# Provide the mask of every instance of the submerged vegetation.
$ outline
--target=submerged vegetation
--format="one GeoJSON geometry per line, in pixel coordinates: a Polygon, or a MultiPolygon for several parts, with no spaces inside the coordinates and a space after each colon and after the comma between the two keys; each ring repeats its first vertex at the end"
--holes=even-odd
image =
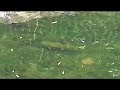
{"type": "Polygon", "coordinates": [[[87,12],[82,12],[72,15],[67,14],[59,16],[50,17],[46,17],[38,19],[32,19],[26,22],[18,24],[10,24],[8,25],[4,24],[0,24],[0,78],[57,78],[61,79],[66,78],[120,78],[120,59],[119,61],[120,55],[120,40],[119,42],[120,34],[120,20],[119,12],[117,12],[112,15],[112,11],[108,16],[107,13],[87,12]]]}

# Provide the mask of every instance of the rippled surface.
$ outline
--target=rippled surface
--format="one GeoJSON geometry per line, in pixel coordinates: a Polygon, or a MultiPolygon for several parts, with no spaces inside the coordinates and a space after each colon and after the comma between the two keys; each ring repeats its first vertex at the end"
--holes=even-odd
{"type": "Polygon", "coordinates": [[[25,23],[11,24],[8,25],[0,24],[0,59],[0,78],[62,78],[60,79],[67,78],[103,78],[120,78],[120,59],[119,61],[120,55],[120,40],[119,42],[120,34],[120,25],[119,27],[120,22],[120,18],[119,13],[118,13],[111,15],[107,15],[94,12],[81,12],[80,14],[72,15],[65,15],[48,18],[47,17],[40,19],[31,20],[25,23]]]}

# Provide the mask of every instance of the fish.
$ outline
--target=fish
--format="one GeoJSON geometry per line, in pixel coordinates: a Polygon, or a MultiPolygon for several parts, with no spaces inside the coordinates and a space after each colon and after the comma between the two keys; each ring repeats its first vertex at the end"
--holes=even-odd
{"type": "Polygon", "coordinates": [[[55,49],[68,50],[72,50],[77,51],[85,49],[85,45],[81,46],[76,46],[69,44],[64,44],[56,42],[50,42],[44,41],[39,43],[42,45],[40,46],[45,47],[49,49],[55,49]]]}

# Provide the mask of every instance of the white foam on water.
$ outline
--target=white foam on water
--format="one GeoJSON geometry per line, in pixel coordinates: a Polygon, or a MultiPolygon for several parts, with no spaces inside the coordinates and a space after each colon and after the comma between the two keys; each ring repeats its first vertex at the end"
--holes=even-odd
{"type": "Polygon", "coordinates": [[[1,12],[0,10],[0,17],[3,17],[4,18],[6,14],[6,12],[1,12]]]}

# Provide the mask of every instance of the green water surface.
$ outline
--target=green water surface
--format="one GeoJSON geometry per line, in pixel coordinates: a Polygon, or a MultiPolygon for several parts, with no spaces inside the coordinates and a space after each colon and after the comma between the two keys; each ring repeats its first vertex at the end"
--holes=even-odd
{"type": "Polygon", "coordinates": [[[21,78],[46,79],[83,79],[114,78],[120,78],[120,13],[116,11],[116,14],[107,15],[94,12],[80,12],[80,14],[70,15],[64,15],[51,17],[47,17],[36,19],[31,20],[24,23],[12,24],[4,25],[6,24],[0,24],[0,79],[9,79],[13,78],[18,79],[18,78],[23,79],[21,78]]]}

